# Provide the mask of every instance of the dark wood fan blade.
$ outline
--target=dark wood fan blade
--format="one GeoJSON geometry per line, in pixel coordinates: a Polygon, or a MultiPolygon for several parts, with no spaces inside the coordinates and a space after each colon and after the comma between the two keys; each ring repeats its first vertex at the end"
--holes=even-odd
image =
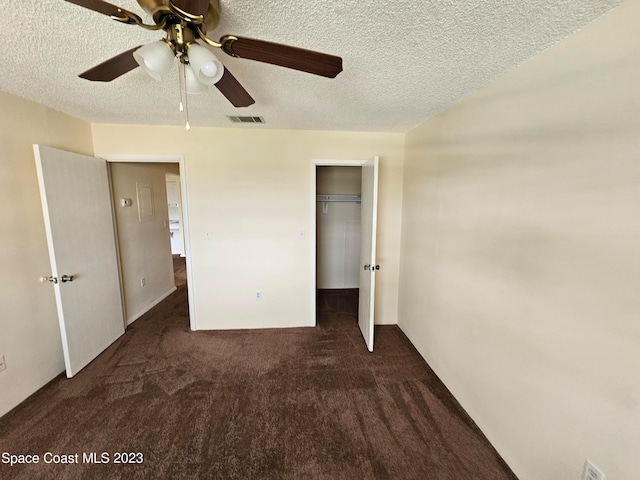
{"type": "Polygon", "coordinates": [[[133,52],[141,46],[137,46],[116,56],[80,74],[79,77],[92,81],[109,82],[130,71],[139,66],[133,56],[133,52]]]}
{"type": "Polygon", "coordinates": [[[101,13],[108,16],[119,16],[119,8],[117,6],[101,0],[64,0],[70,3],[101,13]]]}
{"type": "Polygon", "coordinates": [[[170,0],[170,3],[179,10],[183,12],[187,13],[193,16],[197,16],[201,15],[204,16],[207,12],[209,5],[209,0],[170,0]]]}
{"type": "Polygon", "coordinates": [[[226,36],[220,39],[224,52],[230,55],[285,67],[330,78],[336,77],[342,70],[342,58],[328,54],[270,42],[243,37],[226,36]]]}
{"type": "Polygon", "coordinates": [[[222,94],[236,107],[248,107],[256,102],[225,66],[224,73],[222,77],[215,85],[222,94]]]}

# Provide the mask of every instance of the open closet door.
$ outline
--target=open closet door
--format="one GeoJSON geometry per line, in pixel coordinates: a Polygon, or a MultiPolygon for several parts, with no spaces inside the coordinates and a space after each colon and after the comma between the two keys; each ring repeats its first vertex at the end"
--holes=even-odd
{"type": "Polygon", "coordinates": [[[359,300],[358,323],[368,349],[372,353],[374,342],[374,310],[375,288],[375,273],[379,267],[376,263],[376,238],[377,216],[378,178],[378,157],[375,157],[362,165],[361,196],[361,245],[360,254],[361,262],[359,292],[359,300]]]}
{"type": "Polygon", "coordinates": [[[34,150],[50,258],[51,274],[48,278],[54,288],[61,333],[67,377],[71,377],[84,367],[124,333],[124,321],[108,171],[107,161],[34,144],[34,150]]]}

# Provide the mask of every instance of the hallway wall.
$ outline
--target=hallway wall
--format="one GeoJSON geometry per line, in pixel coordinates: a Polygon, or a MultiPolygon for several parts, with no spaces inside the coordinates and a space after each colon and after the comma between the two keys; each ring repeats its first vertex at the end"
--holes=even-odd
{"type": "Polygon", "coordinates": [[[175,171],[175,167],[171,164],[131,163],[110,163],[115,217],[116,221],[127,325],[131,323],[158,302],[174,291],[175,287],[168,221],[168,206],[166,192],[166,173],[175,171]],[[140,201],[138,194],[138,185],[147,185],[152,188],[153,200],[153,217],[141,220],[139,214],[140,201]],[[128,198],[132,200],[132,205],[126,208],[121,205],[121,198],[128,198]]]}

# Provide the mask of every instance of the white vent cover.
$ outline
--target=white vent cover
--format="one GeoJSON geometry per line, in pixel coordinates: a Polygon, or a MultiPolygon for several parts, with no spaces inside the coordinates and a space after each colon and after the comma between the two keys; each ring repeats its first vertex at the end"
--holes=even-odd
{"type": "Polygon", "coordinates": [[[229,120],[234,123],[255,123],[262,124],[266,123],[263,117],[257,116],[228,116],[229,120]]]}

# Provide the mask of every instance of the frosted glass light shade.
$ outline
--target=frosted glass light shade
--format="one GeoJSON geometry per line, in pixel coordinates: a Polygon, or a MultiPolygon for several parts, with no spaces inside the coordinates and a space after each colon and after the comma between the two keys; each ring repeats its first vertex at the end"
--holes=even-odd
{"type": "Polygon", "coordinates": [[[206,85],[212,85],[218,82],[224,74],[224,67],[222,64],[212,52],[203,46],[193,43],[188,48],[187,56],[188,55],[189,62],[198,81],[206,85]]]}
{"type": "Polygon", "coordinates": [[[133,52],[133,56],[136,61],[150,76],[159,81],[168,73],[172,66],[174,58],[174,54],[170,46],[165,42],[161,40],[143,46],[133,52]]]}
{"type": "Polygon", "coordinates": [[[190,65],[184,65],[185,73],[186,92],[189,94],[198,94],[202,93],[207,90],[207,85],[199,82],[193,69],[190,65]]]}

